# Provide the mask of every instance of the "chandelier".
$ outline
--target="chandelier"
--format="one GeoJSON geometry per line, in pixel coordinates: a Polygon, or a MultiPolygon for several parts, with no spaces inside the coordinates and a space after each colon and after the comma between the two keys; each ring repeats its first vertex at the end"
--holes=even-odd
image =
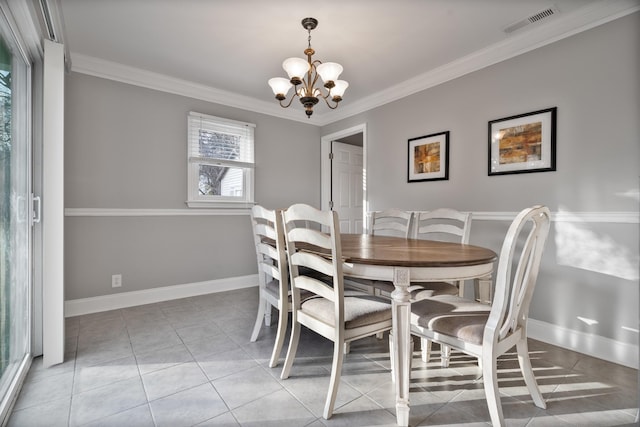
{"type": "Polygon", "coordinates": [[[317,27],[318,21],[314,18],[307,17],[302,20],[302,25],[308,32],[308,47],[304,50],[307,60],[293,57],[284,60],[282,66],[290,78],[277,77],[270,79],[268,82],[281,106],[288,109],[296,95],[304,107],[308,119],[313,113],[313,107],[319,102],[319,98],[323,98],[330,109],[336,109],[349,83],[338,78],[343,69],[340,64],[332,62],[323,62],[311,59],[315,52],[311,47],[311,31],[317,27]],[[286,105],[282,102],[293,85],[295,91],[286,105]],[[325,90],[315,86],[319,76],[322,80],[325,90]]]}

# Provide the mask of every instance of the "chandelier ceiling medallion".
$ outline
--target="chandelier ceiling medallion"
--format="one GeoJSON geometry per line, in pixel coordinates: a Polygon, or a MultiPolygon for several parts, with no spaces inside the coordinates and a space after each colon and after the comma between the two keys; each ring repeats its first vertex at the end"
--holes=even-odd
{"type": "Polygon", "coordinates": [[[349,83],[338,78],[343,69],[340,64],[332,62],[323,62],[311,59],[315,52],[311,47],[311,31],[317,27],[318,21],[314,18],[309,17],[302,20],[302,25],[308,32],[308,47],[304,50],[307,60],[293,57],[284,60],[282,65],[290,79],[281,77],[271,78],[268,82],[281,106],[288,109],[296,95],[304,107],[308,119],[313,113],[313,108],[319,101],[321,97],[331,109],[336,109],[349,83]],[[286,105],[282,103],[293,85],[295,91],[286,105]],[[315,86],[319,76],[322,80],[325,90],[315,86]]]}

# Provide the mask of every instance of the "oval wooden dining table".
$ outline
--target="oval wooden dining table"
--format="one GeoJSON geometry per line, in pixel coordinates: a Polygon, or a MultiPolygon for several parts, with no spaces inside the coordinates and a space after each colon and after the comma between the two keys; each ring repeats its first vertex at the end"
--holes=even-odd
{"type": "Polygon", "coordinates": [[[392,293],[393,331],[393,358],[396,392],[396,405],[397,425],[408,426],[410,409],[409,396],[410,370],[412,353],[410,331],[410,295],[408,289],[410,282],[451,281],[478,279],[490,280],[497,257],[496,253],[489,249],[472,245],[384,236],[359,234],[341,234],[341,245],[344,275],[358,278],[389,281],[394,284],[395,289],[392,293]]]}

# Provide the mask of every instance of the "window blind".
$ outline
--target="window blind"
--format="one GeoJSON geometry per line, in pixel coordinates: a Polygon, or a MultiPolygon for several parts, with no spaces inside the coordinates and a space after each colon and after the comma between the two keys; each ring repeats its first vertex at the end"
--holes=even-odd
{"type": "Polygon", "coordinates": [[[189,162],[193,163],[250,168],[254,168],[254,152],[253,145],[255,124],[231,120],[194,112],[190,112],[188,117],[189,147],[189,162]]]}

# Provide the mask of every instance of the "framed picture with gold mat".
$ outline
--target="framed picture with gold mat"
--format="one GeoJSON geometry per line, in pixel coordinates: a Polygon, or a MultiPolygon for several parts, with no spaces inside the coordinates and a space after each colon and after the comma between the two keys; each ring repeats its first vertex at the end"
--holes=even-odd
{"type": "Polygon", "coordinates": [[[448,131],[408,139],[408,182],[444,180],[448,180],[449,146],[449,131],[448,131]]]}
{"type": "Polygon", "coordinates": [[[557,107],[551,108],[490,121],[488,123],[488,150],[489,154],[488,175],[496,175],[552,171],[556,171],[556,123],[557,107]]]}

